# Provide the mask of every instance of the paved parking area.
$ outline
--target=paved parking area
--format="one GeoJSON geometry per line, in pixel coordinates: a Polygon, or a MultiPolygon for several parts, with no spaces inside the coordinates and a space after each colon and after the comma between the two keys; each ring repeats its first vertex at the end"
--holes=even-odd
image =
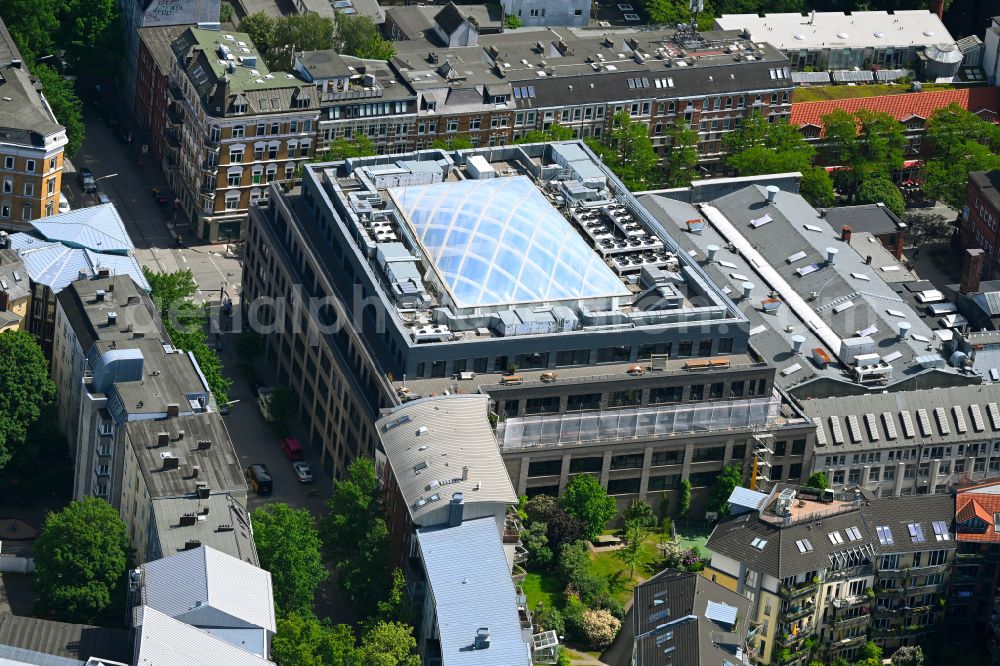
{"type": "Polygon", "coordinates": [[[154,198],[154,188],[168,190],[166,177],[148,154],[139,165],[138,146],[123,144],[89,106],[85,111],[86,139],[81,149],[73,159],[74,170],[64,175],[62,192],[74,209],[96,204],[96,196],[82,193],[74,169],[85,167],[92,170],[101,189],[116,206],[136,247],[135,253],[139,263],[161,273],[190,268],[199,287],[196,301],[219,301],[221,287],[234,302],[238,302],[241,273],[237,247],[223,244],[206,244],[189,233],[186,222],[178,217],[182,214],[169,205],[161,206],[154,198]],[[181,237],[183,245],[177,246],[177,236],[181,237]]]}

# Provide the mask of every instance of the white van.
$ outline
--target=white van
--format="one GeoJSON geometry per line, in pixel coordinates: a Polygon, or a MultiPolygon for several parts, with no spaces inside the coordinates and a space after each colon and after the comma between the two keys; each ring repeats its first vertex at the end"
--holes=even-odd
{"type": "Polygon", "coordinates": [[[273,418],[271,414],[270,405],[270,400],[273,389],[272,387],[262,387],[258,389],[258,396],[257,403],[262,415],[267,422],[272,422],[273,418]]]}

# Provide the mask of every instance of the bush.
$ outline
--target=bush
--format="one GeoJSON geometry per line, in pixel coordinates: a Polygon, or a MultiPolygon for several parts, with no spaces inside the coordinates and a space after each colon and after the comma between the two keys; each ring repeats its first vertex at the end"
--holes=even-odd
{"type": "Polygon", "coordinates": [[[578,541],[571,544],[564,545],[560,551],[558,562],[558,572],[564,584],[569,584],[579,571],[589,571],[591,565],[588,551],[585,542],[578,541]]]}
{"type": "Polygon", "coordinates": [[[661,523],[660,528],[660,533],[663,538],[668,539],[672,538],[672,520],[668,517],[664,517],[661,523]]]}
{"type": "Polygon", "coordinates": [[[556,607],[545,607],[535,617],[538,627],[538,631],[555,631],[558,636],[565,636],[566,624],[565,619],[562,613],[556,607]]]}
{"type": "Polygon", "coordinates": [[[548,544],[548,539],[546,535],[548,527],[546,523],[536,522],[520,532],[520,536],[523,546],[528,552],[528,562],[531,567],[544,570],[548,569],[552,561],[553,553],[548,544]]]}
{"type": "Polygon", "coordinates": [[[507,15],[504,20],[505,27],[509,29],[518,29],[521,25],[521,21],[519,17],[515,15],[507,15]]]}
{"type": "Polygon", "coordinates": [[[591,648],[602,651],[611,645],[621,626],[621,622],[606,610],[588,610],[583,613],[581,620],[581,628],[585,635],[585,640],[591,648]]]}
{"type": "Polygon", "coordinates": [[[619,620],[624,621],[626,611],[623,603],[609,593],[597,599],[596,598],[592,608],[606,610],[619,620]]]}
{"type": "Polygon", "coordinates": [[[607,578],[595,572],[589,567],[576,569],[568,584],[567,589],[575,593],[584,603],[589,608],[600,607],[600,601],[609,595],[609,586],[607,578]]]}
{"type": "Polygon", "coordinates": [[[586,641],[586,634],[583,627],[583,614],[588,610],[581,600],[575,596],[571,595],[566,598],[562,611],[562,615],[567,636],[574,640],[581,641],[586,641]]]}

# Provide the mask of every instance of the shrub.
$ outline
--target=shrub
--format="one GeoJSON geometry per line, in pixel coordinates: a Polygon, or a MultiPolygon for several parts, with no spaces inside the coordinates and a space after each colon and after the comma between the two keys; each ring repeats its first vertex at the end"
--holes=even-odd
{"type": "Polygon", "coordinates": [[[576,570],[568,585],[568,589],[578,595],[587,607],[592,608],[599,607],[600,600],[609,595],[609,587],[607,578],[594,572],[590,567],[576,570]]]}
{"type": "Polygon", "coordinates": [[[594,600],[593,608],[598,609],[606,610],[619,620],[624,621],[626,611],[623,603],[612,595],[608,593],[594,600]]]}
{"type": "Polygon", "coordinates": [[[606,610],[588,610],[583,613],[581,620],[581,627],[585,635],[585,640],[591,648],[602,651],[611,645],[621,626],[621,622],[606,610]]]}
{"type": "Polygon", "coordinates": [[[576,641],[586,641],[587,637],[583,627],[583,614],[588,610],[581,600],[575,596],[571,595],[566,598],[562,611],[567,636],[576,641]]]}
{"type": "Polygon", "coordinates": [[[588,551],[585,542],[581,541],[577,541],[573,543],[564,545],[561,549],[558,560],[558,572],[564,584],[569,584],[573,579],[578,571],[588,571],[590,568],[590,560],[588,551]]]}
{"type": "Polygon", "coordinates": [[[566,625],[565,619],[563,615],[557,608],[551,606],[542,609],[536,616],[536,619],[539,631],[555,631],[557,635],[561,636],[565,635],[566,625]]]}

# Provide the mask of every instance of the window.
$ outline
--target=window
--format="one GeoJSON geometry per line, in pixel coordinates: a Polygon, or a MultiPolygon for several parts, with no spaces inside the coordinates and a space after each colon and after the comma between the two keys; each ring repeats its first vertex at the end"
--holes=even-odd
{"type": "Polygon", "coordinates": [[[245,126],[241,125],[237,125],[232,128],[232,133],[231,135],[233,139],[240,138],[245,138],[245,126]]]}
{"type": "Polygon", "coordinates": [[[28,182],[24,184],[24,196],[28,197],[32,197],[34,194],[34,182],[28,182]]]}
{"type": "Polygon", "coordinates": [[[783,471],[783,465],[773,465],[770,471],[770,481],[779,481],[782,479],[783,471]]]}
{"type": "Polygon", "coordinates": [[[797,439],[792,441],[791,454],[794,455],[803,455],[805,452],[806,443],[806,439],[797,439]]]}
{"type": "Polygon", "coordinates": [[[616,346],[614,347],[606,347],[598,349],[597,363],[603,363],[623,362],[628,360],[631,354],[631,346],[616,346]]]}
{"type": "Polygon", "coordinates": [[[661,387],[650,389],[649,404],[653,405],[660,404],[664,404],[681,401],[683,394],[683,386],[675,386],[673,387],[661,387]]]}
{"type": "Polygon", "coordinates": [[[641,452],[636,454],[629,454],[612,456],[610,466],[611,470],[631,469],[642,469],[644,456],[641,452]]]}
{"type": "Polygon", "coordinates": [[[678,487],[680,481],[680,477],[679,473],[674,475],[666,475],[650,476],[648,480],[647,487],[647,491],[658,491],[672,489],[678,487]]]}
{"type": "Polygon", "coordinates": [[[229,187],[238,187],[240,184],[242,171],[238,170],[230,171],[227,176],[227,183],[229,187]]]}
{"type": "Polygon", "coordinates": [[[693,345],[693,341],[689,340],[684,340],[679,343],[678,354],[679,357],[689,357],[692,355],[693,345]]]}
{"type": "Polygon", "coordinates": [[[713,485],[719,474],[718,470],[717,471],[707,472],[693,473],[689,475],[689,480],[693,487],[703,487],[713,485]]]}
{"type": "Polygon", "coordinates": [[[718,382],[710,385],[710,393],[709,398],[717,400],[723,397],[724,386],[724,382],[718,382]]]}
{"type": "Polygon", "coordinates": [[[237,148],[232,146],[229,153],[230,163],[242,163],[244,154],[242,147],[237,148]]]}
{"type": "Polygon", "coordinates": [[[712,353],[712,339],[704,339],[699,342],[699,351],[698,355],[702,357],[710,356],[712,353]]]}
{"type": "Polygon", "coordinates": [[[624,479],[611,479],[608,483],[608,495],[634,494],[639,492],[641,480],[639,477],[624,479]]]}
{"type": "Polygon", "coordinates": [[[610,394],[609,399],[608,407],[624,407],[640,405],[642,400],[642,393],[641,389],[632,389],[630,390],[616,391],[610,394]]]}
{"type": "Polygon", "coordinates": [[[683,451],[677,450],[671,450],[667,451],[657,451],[653,453],[651,464],[653,466],[661,466],[681,463],[683,458],[683,451]]]}
{"type": "Polygon", "coordinates": [[[919,523],[909,523],[907,527],[912,541],[914,543],[920,543],[925,541],[925,539],[922,527],[919,523]]]}
{"type": "Polygon", "coordinates": [[[458,132],[458,119],[449,119],[447,122],[447,132],[458,132]]]}
{"type": "Polygon", "coordinates": [[[689,401],[702,401],[704,398],[704,385],[698,384],[700,385],[693,385],[689,387],[689,401]]]}
{"type": "Polygon", "coordinates": [[[938,566],[945,563],[947,559],[948,550],[936,550],[928,552],[928,560],[926,566],[938,566]]]}
{"type": "Polygon", "coordinates": [[[695,448],[693,455],[693,462],[722,461],[725,455],[725,448],[723,445],[718,447],[711,447],[695,448]]]}
{"type": "Polygon", "coordinates": [[[296,167],[294,163],[290,163],[285,165],[284,174],[284,180],[290,180],[294,179],[296,167]]]}
{"type": "Polygon", "coordinates": [[[268,159],[272,160],[277,159],[280,144],[273,142],[268,145],[267,156],[268,154],[268,159]]]}
{"type": "Polygon", "coordinates": [[[15,158],[7,156],[4,161],[4,168],[7,170],[13,170],[15,167],[15,158]]]}
{"type": "Polygon", "coordinates": [[[665,343],[645,344],[639,346],[638,359],[642,360],[647,359],[654,355],[658,355],[669,356],[671,352],[671,345],[670,341],[665,343]]]}
{"type": "Polygon", "coordinates": [[[567,411],[576,411],[595,410],[600,408],[601,396],[600,393],[570,395],[567,402],[567,411]]]}
{"type": "Polygon", "coordinates": [[[936,541],[945,541],[950,540],[948,525],[945,521],[934,521],[932,524],[934,530],[936,541]]]}
{"type": "Polygon", "coordinates": [[[30,204],[25,203],[22,207],[22,211],[21,220],[27,221],[32,219],[32,208],[30,204]]]}
{"type": "Polygon", "coordinates": [[[730,386],[730,397],[734,398],[743,397],[745,390],[745,381],[733,381],[730,386]]]}
{"type": "Polygon", "coordinates": [[[603,464],[603,457],[599,456],[592,456],[588,457],[574,458],[570,460],[570,473],[601,472],[603,464]]]}
{"type": "Polygon", "coordinates": [[[10,218],[10,206],[7,204],[2,204],[0,207],[0,218],[10,218]]]}
{"type": "Polygon", "coordinates": [[[814,548],[809,539],[802,539],[796,541],[796,545],[800,553],[813,552],[814,548]]]}
{"type": "Polygon", "coordinates": [[[570,350],[557,352],[556,357],[556,366],[561,367],[577,365],[588,365],[590,358],[590,349],[583,349],[581,350],[570,350]]]}
{"type": "Polygon", "coordinates": [[[774,450],[774,456],[782,456],[786,455],[787,441],[779,441],[775,443],[774,450]]]}
{"type": "MultiPolygon", "coordinates": [[[[481,125],[482,119],[479,117],[469,119],[469,130],[472,131],[481,129],[481,125]]],[[[521,116],[523,120],[523,112],[517,115],[521,116]]]]}
{"type": "Polygon", "coordinates": [[[270,128],[270,134],[275,135],[280,134],[280,124],[278,123],[271,123],[270,128]]]}
{"type": "Polygon", "coordinates": [[[561,474],[562,460],[557,458],[556,460],[538,461],[530,461],[528,469],[528,477],[555,476],[561,474]]]}
{"type": "Polygon", "coordinates": [[[34,173],[36,169],[36,161],[32,159],[26,159],[26,166],[25,170],[30,173],[34,173]]]}
{"type": "Polygon", "coordinates": [[[525,413],[529,415],[534,414],[541,414],[558,413],[560,406],[560,400],[558,396],[548,396],[550,397],[533,398],[529,398],[526,403],[525,413]]]}
{"type": "MultiPolygon", "coordinates": [[[[889,526],[877,526],[876,529],[878,538],[881,545],[893,545],[894,543],[893,535],[889,526]]],[[[883,566],[882,568],[898,568],[896,567],[887,567],[883,566]]]]}
{"type": "Polygon", "coordinates": [[[746,455],[746,447],[745,443],[740,445],[734,445],[732,449],[732,454],[731,456],[732,460],[743,460],[746,455]]]}
{"type": "Polygon", "coordinates": [[[9,178],[4,178],[2,185],[2,193],[13,193],[13,179],[9,178]]]}

